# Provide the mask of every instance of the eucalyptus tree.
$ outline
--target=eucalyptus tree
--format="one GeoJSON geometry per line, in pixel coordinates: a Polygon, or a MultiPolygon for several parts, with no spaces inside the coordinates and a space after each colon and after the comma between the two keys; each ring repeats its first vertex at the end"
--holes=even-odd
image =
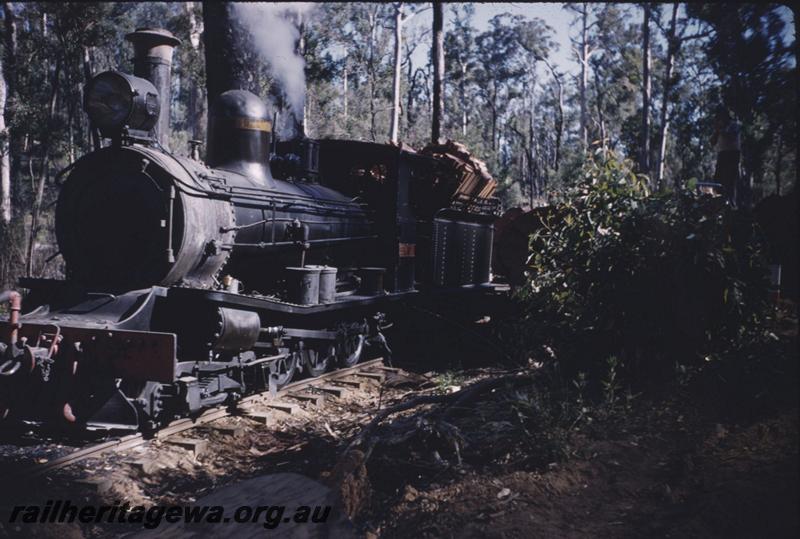
{"type": "Polygon", "coordinates": [[[636,111],[635,105],[637,85],[640,78],[638,62],[640,51],[638,46],[640,31],[637,25],[626,22],[629,12],[626,8],[612,4],[604,4],[596,13],[596,23],[592,32],[592,40],[596,45],[595,54],[590,58],[591,80],[589,96],[590,105],[590,133],[592,140],[598,141],[601,147],[619,151],[625,149],[629,157],[640,147],[638,143],[623,148],[623,127],[631,122],[636,111]]]}
{"type": "Polygon", "coordinates": [[[650,59],[651,52],[650,37],[651,13],[652,8],[649,2],[642,5],[643,16],[642,27],[642,82],[641,86],[642,96],[642,111],[639,167],[639,171],[645,174],[649,174],[650,170],[650,110],[651,102],[650,98],[651,88],[650,59]]]}
{"type": "Polygon", "coordinates": [[[420,117],[420,113],[428,108],[422,95],[421,86],[426,82],[425,71],[425,66],[430,65],[430,59],[427,57],[422,67],[414,64],[414,53],[420,46],[424,46],[429,39],[431,28],[417,25],[411,29],[408,38],[403,41],[403,58],[401,67],[405,70],[405,103],[401,105],[405,120],[404,125],[404,138],[411,145],[424,145],[428,137],[428,129],[429,123],[427,114],[423,114],[424,119],[420,117]],[[421,124],[425,124],[424,135],[422,131],[421,124]]]}
{"type": "Polygon", "coordinates": [[[10,136],[6,119],[6,108],[10,91],[13,87],[10,82],[15,61],[15,49],[8,46],[8,42],[15,43],[15,38],[8,39],[10,35],[14,35],[16,31],[12,4],[4,1],[3,8],[5,32],[4,54],[0,56],[0,241],[4,242],[6,228],[10,224],[12,215],[11,184],[10,136]]]}
{"type": "Polygon", "coordinates": [[[475,76],[480,97],[488,108],[489,118],[487,133],[491,150],[496,158],[499,147],[499,121],[507,110],[509,104],[520,92],[519,84],[526,69],[521,60],[519,42],[514,28],[523,19],[519,16],[513,16],[505,12],[493,17],[487,30],[476,37],[477,52],[477,62],[475,76]]]}
{"type": "Polygon", "coordinates": [[[595,7],[591,3],[583,2],[581,3],[567,3],[563,5],[565,9],[574,13],[575,17],[572,24],[578,27],[578,36],[571,39],[574,53],[580,66],[580,73],[578,79],[578,97],[580,110],[579,123],[579,139],[583,150],[587,151],[589,144],[588,108],[587,93],[588,87],[589,63],[591,56],[598,50],[592,41],[591,31],[597,20],[592,20],[595,7]]]}
{"type": "Polygon", "coordinates": [[[443,89],[444,83],[445,62],[444,53],[444,10],[442,2],[434,0],[433,5],[432,46],[431,52],[433,71],[433,104],[431,128],[431,140],[433,144],[438,144],[441,137],[441,130],[444,113],[444,93],[443,89]]]}
{"type": "MultiPolygon", "coordinates": [[[[403,28],[405,23],[415,15],[424,11],[429,8],[420,8],[412,4],[408,4],[401,2],[396,2],[391,5],[394,9],[393,19],[394,23],[394,53],[393,64],[392,109],[391,124],[389,136],[391,142],[398,143],[399,139],[401,104],[401,82],[403,62],[403,28]]],[[[406,58],[410,68],[411,64],[410,53],[406,58]]]]}
{"type": "MultiPolygon", "coordinates": [[[[675,74],[679,64],[682,60],[682,52],[686,44],[698,39],[702,40],[710,35],[708,28],[696,29],[689,34],[690,25],[688,19],[682,12],[680,2],[666,6],[666,22],[662,22],[662,12],[658,10],[654,11],[653,22],[657,25],[666,44],[664,55],[661,83],[661,96],[658,115],[659,120],[655,140],[657,145],[653,170],[656,187],[663,190],[666,186],[665,176],[667,164],[667,144],[669,135],[671,120],[670,110],[675,100],[674,92],[676,81],[675,74]]],[[[701,81],[693,81],[700,86],[701,81]]],[[[704,57],[702,61],[708,62],[704,57]]]]}
{"type": "MultiPolygon", "coordinates": [[[[553,40],[553,29],[540,18],[516,19],[513,31],[522,52],[520,60],[523,70],[523,88],[522,99],[526,120],[526,132],[522,139],[525,152],[525,174],[529,187],[531,206],[535,205],[533,200],[542,198],[548,181],[547,161],[543,148],[545,141],[541,136],[542,130],[537,129],[537,110],[540,99],[536,92],[541,83],[539,79],[539,66],[542,62],[552,68],[548,60],[550,51],[558,47],[553,40]]],[[[562,111],[559,111],[559,123],[563,121],[561,117],[562,111]]],[[[556,137],[560,145],[560,133],[556,137]]],[[[561,82],[556,78],[557,84],[561,82]]]]}
{"type": "Polygon", "coordinates": [[[386,133],[389,127],[386,112],[390,112],[391,80],[392,64],[390,60],[391,54],[392,27],[390,23],[394,8],[389,4],[375,3],[354,3],[350,5],[348,28],[351,40],[347,46],[350,65],[350,90],[355,94],[349,111],[353,121],[349,134],[375,141],[380,140],[379,133],[386,133]]]}
{"type": "Polygon", "coordinates": [[[788,13],[785,7],[775,4],[690,4],[686,5],[687,14],[695,20],[707,25],[710,31],[708,39],[704,42],[704,51],[719,81],[720,104],[730,110],[741,123],[743,183],[742,188],[746,191],[752,183],[762,183],[769,168],[766,159],[771,153],[776,158],[781,152],[770,152],[771,147],[780,146],[788,151],[780,156],[782,160],[795,153],[796,121],[796,94],[797,66],[793,33],[787,30],[788,13]]]}
{"type": "MultiPolygon", "coordinates": [[[[450,110],[457,113],[458,120],[457,131],[463,139],[467,137],[467,129],[474,106],[470,101],[471,89],[475,80],[474,72],[477,65],[477,54],[475,38],[476,31],[472,24],[475,11],[473,4],[451,4],[450,11],[451,30],[446,33],[444,44],[446,71],[446,78],[456,90],[450,94],[451,100],[450,110]]],[[[451,114],[450,118],[455,118],[457,114],[451,114]]]]}

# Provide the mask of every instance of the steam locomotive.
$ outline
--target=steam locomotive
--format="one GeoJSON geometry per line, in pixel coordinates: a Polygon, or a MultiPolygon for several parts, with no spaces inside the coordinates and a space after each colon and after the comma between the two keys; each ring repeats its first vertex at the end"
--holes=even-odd
{"type": "Polygon", "coordinates": [[[210,406],[233,403],[247,393],[281,388],[302,370],[314,377],[333,367],[354,365],[367,354],[391,354],[382,330],[395,307],[420,296],[450,298],[489,291],[492,234],[497,205],[492,186],[472,186],[446,181],[440,160],[396,146],[344,140],[272,140],[272,119],[266,103],[250,92],[235,89],[222,93],[209,107],[207,162],[200,161],[196,140],[188,157],[168,150],[170,65],[177,39],[162,29],[140,29],[126,37],[134,46],[134,75],[109,70],[94,77],[85,87],[84,106],[91,123],[111,143],[80,158],[59,174],[62,184],[56,208],[56,236],[67,274],[64,280],[25,278],[19,284],[28,290],[23,313],[20,294],[10,291],[0,296],[12,308],[8,320],[0,323],[0,418],[49,422],[56,420],[91,429],[153,429],[177,417],[191,416],[210,406]]]}

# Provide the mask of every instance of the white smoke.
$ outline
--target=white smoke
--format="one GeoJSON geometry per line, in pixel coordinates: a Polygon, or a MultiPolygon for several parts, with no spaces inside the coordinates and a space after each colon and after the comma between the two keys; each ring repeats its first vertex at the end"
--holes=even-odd
{"type": "Polygon", "coordinates": [[[305,83],[304,60],[295,48],[297,42],[300,37],[298,27],[292,19],[306,19],[316,6],[309,2],[273,3],[259,2],[257,3],[232,3],[233,13],[252,35],[254,44],[259,54],[269,67],[273,75],[281,86],[287,102],[296,118],[302,118],[305,99],[305,83]]]}

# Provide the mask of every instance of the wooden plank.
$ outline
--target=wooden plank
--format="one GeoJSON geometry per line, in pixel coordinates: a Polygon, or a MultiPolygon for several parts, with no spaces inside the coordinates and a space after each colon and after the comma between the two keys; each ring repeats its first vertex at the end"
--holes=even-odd
{"type": "Polygon", "coordinates": [[[264,403],[268,407],[289,414],[296,414],[300,410],[299,406],[295,404],[278,401],[268,401],[264,403]]]}
{"type": "Polygon", "coordinates": [[[361,381],[349,379],[335,379],[330,381],[333,385],[339,385],[355,389],[363,390],[365,387],[365,383],[361,381]]]}
{"type": "Polygon", "coordinates": [[[287,395],[288,397],[304,402],[306,402],[315,407],[323,406],[325,398],[321,395],[303,392],[294,392],[287,395]]]}
{"type": "Polygon", "coordinates": [[[346,391],[345,388],[326,385],[324,386],[319,386],[315,388],[321,391],[330,394],[338,398],[342,397],[346,391]]]}
{"type": "Polygon", "coordinates": [[[202,439],[176,437],[166,440],[166,443],[179,446],[192,452],[195,458],[200,456],[207,450],[207,441],[202,439]]]}
{"type": "Polygon", "coordinates": [[[222,434],[235,438],[239,438],[245,434],[245,430],[243,427],[236,425],[231,426],[215,425],[211,425],[210,428],[222,434]]]}
{"type": "Polygon", "coordinates": [[[381,365],[373,368],[376,370],[384,371],[392,373],[397,373],[401,372],[401,369],[397,368],[389,367],[381,365]]]}
{"type": "Polygon", "coordinates": [[[245,416],[256,421],[260,424],[266,426],[271,426],[275,424],[276,420],[273,414],[269,412],[250,410],[245,411],[245,416]]]}
{"type": "MultiPolygon", "coordinates": [[[[15,477],[31,477],[40,475],[50,470],[58,469],[91,457],[95,457],[109,451],[124,451],[144,444],[148,441],[140,432],[106,442],[89,446],[48,462],[27,467],[11,475],[15,477]]],[[[203,424],[209,423],[229,415],[228,408],[220,406],[203,411],[198,417],[176,420],[153,434],[153,438],[160,440],[203,424]]],[[[378,369],[397,372],[401,370],[382,366],[383,358],[377,358],[348,368],[340,369],[313,379],[302,380],[289,385],[282,390],[283,393],[313,387],[322,380],[332,377],[353,374],[360,371],[378,369]]],[[[240,411],[243,415],[268,426],[274,424],[275,419],[271,414],[263,412],[248,412],[242,405],[259,402],[267,397],[267,391],[245,397],[239,401],[240,411]]],[[[341,387],[325,386],[319,390],[340,398],[345,392],[341,387]]]]}
{"type": "Polygon", "coordinates": [[[369,372],[358,372],[353,375],[357,377],[363,378],[381,383],[385,381],[386,375],[381,373],[369,372]]]}

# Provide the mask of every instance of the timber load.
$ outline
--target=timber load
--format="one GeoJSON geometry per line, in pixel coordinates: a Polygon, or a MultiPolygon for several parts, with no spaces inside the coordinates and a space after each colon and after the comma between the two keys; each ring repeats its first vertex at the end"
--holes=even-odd
{"type": "Polygon", "coordinates": [[[450,140],[440,144],[428,144],[419,152],[436,160],[438,170],[436,175],[437,181],[442,183],[441,190],[451,193],[451,203],[462,204],[468,207],[477,201],[491,198],[494,194],[498,183],[489,172],[486,163],[472,155],[463,144],[450,140]]]}

